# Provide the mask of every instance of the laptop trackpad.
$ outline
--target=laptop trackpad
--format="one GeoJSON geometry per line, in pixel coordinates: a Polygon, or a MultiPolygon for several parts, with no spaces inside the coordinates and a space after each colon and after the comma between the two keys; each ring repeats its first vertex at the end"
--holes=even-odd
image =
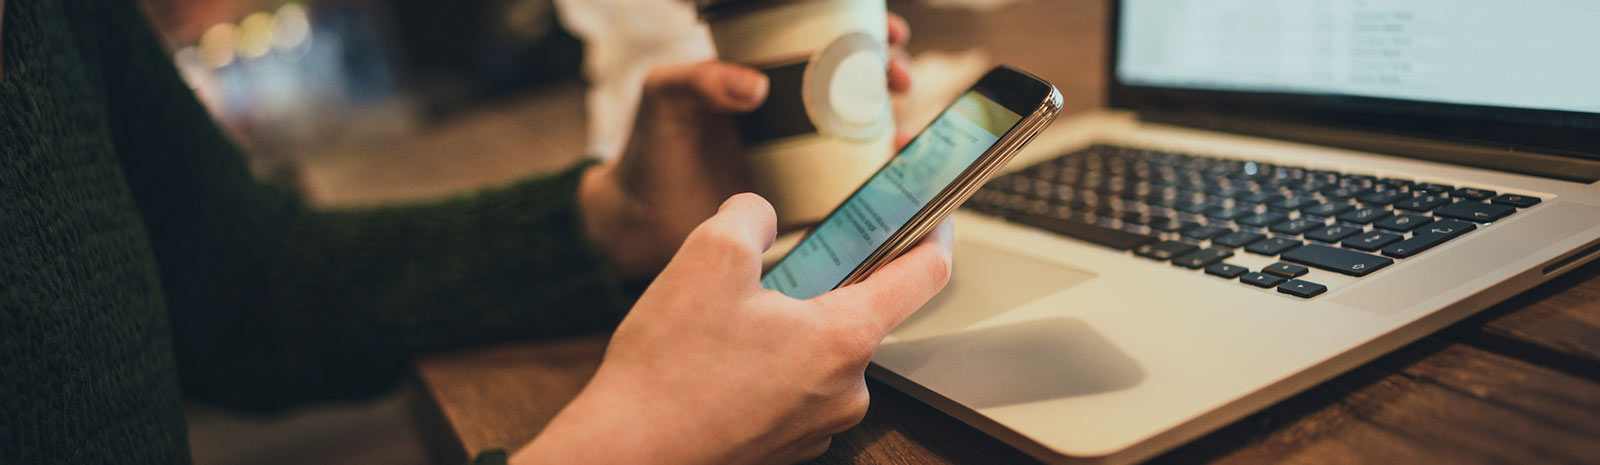
{"type": "Polygon", "coordinates": [[[1095,278],[1093,273],[1003,250],[971,240],[957,240],[954,252],[954,265],[950,282],[945,289],[926,305],[903,322],[892,334],[903,340],[920,339],[954,332],[1017,307],[1095,278]]]}
{"type": "Polygon", "coordinates": [[[973,330],[927,339],[887,344],[880,347],[873,361],[944,396],[972,408],[990,408],[1117,391],[1138,385],[1146,375],[1139,363],[1090,326],[1075,318],[1057,317],[973,330]]]}

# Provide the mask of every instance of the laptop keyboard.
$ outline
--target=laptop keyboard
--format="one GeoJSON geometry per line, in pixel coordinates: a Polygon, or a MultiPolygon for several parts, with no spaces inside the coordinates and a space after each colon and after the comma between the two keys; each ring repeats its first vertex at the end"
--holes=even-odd
{"type": "Polygon", "coordinates": [[[1248,161],[1101,145],[1096,145],[992,179],[963,206],[971,210],[1120,250],[1145,259],[1167,262],[1180,267],[1301,298],[1311,298],[1328,291],[1325,285],[1301,279],[1312,268],[1360,278],[1539,203],[1538,197],[1463,186],[1317,170],[1248,161]],[[1241,253],[1277,258],[1278,263],[1255,270],[1228,262],[1241,253]]]}

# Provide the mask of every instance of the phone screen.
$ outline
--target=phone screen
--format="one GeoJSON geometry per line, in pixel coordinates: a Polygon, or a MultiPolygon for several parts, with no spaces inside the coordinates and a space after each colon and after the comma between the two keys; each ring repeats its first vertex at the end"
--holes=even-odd
{"type": "Polygon", "coordinates": [[[809,299],[827,292],[838,286],[884,242],[980,157],[1020,120],[1021,116],[975,91],[968,91],[959,98],[822,222],[776,265],[763,276],[762,287],[799,299],[809,299]]]}

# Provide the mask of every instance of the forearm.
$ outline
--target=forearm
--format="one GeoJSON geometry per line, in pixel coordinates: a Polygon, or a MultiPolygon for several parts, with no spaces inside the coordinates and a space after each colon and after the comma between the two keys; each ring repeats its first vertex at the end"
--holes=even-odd
{"type": "Polygon", "coordinates": [[[670,412],[671,400],[661,398],[661,393],[644,392],[636,388],[593,382],[546,426],[535,439],[511,456],[510,465],[536,465],[566,463],[601,464],[654,464],[659,465],[715,463],[728,463],[706,455],[712,452],[727,449],[726,438],[714,437],[710,434],[699,434],[674,420],[683,420],[683,412],[670,412]]]}
{"type": "Polygon", "coordinates": [[[585,241],[574,201],[579,166],[569,171],[468,197],[426,204],[356,210],[303,212],[291,220],[274,251],[255,267],[265,270],[256,282],[217,284],[235,289],[209,289],[215,301],[237,296],[237,307],[225,318],[209,318],[196,308],[175,319],[186,383],[194,395],[240,407],[272,408],[311,399],[363,396],[386,389],[405,373],[410,357],[417,352],[514,339],[548,337],[604,329],[613,326],[631,300],[615,272],[585,241]]]}
{"type": "Polygon", "coordinates": [[[281,296],[274,308],[350,308],[351,316],[369,321],[361,326],[392,330],[406,348],[429,349],[457,330],[464,336],[486,332],[528,333],[559,331],[567,323],[585,327],[585,317],[601,314],[612,323],[629,303],[614,269],[587,239],[575,195],[584,164],[554,174],[481,193],[426,204],[307,213],[290,228],[265,283],[273,295],[281,296]]]}

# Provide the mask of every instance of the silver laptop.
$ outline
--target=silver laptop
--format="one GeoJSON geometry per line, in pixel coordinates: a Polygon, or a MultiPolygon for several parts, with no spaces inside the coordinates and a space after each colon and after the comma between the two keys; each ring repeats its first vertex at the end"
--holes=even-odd
{"type": "Polygon", "coordinates": [[[1060,120],[958,212],[954,278],[946,291],[895,331],[880,348],[870,374],[1042,460],[1053,463],[1126,463],[1147,459],[1340,374],[1595,258],[1600,252],[1600,51],[1600,9],[1593,1],[1445,2],[1122,0],[1113,14],[1111,109],[1060,120]]]}

